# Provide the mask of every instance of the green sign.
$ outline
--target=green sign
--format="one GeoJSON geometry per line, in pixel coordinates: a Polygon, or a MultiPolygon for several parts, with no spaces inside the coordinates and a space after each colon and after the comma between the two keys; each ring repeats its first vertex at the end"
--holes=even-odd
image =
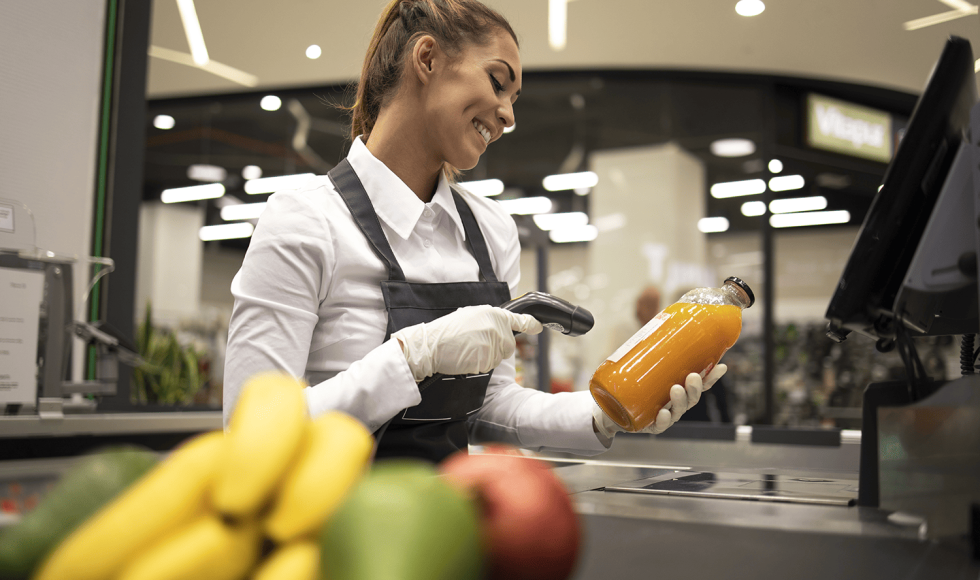
{"type": "Polygon", "coordinates": [[[890,161],[893,153],[891,119],[889,113],[814,94],[808,94],[808,108],[807,141],[810,146],[838,153],[860,157],[886,163],[890,161]]]}

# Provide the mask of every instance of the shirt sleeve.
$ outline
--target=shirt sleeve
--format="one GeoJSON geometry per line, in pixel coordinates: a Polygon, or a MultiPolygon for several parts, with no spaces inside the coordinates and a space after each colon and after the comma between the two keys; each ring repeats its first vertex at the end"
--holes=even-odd
{"type": "MultiPolygon", "coordinates": [[[[279,370],[296,377],[304,377],[314,329],[319,321],[319,306],[330,285],[336,247],[329,223],[300,193],[272,195],[252,237],[242,266],[232,283],[231,289],[235,302],[229,325],[224,377],[223,419],[226,426],[243,386],[250,376],[263,371],[279,370]]],[[[374,430],[402,409],[418,404],[422,398],[398,344],[387,341],[333,377],[305,390],[310,415],[314,417],[331,409],[346,411],[374,430]]]]}
{"type": "MultiPolygon", "coordinates": [[[[493,373],[483,407],[468,420],[470,443],[477,444],[500,442],[538,451],[546,450],[568,452],[583,455],[593,455],[606,451],[608,446],[601,443],[593,428],[591,392],[583,392],[551,394],[523,387],[515,382],[515,358],[511,357],[501,363],[493,373]]],[[[507,282],[513,296],[520,278],[520,246],[516,225],[509,215],[502,222],[508,229],[505,243],[491,249],[497,251],[497,276],[507,282]]]]}

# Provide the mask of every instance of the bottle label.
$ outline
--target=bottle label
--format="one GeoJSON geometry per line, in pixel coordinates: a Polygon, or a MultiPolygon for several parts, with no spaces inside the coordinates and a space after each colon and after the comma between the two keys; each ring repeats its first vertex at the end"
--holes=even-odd
{"type": "Polygon", "coordinates": [[[671,314],[664,311],[653,318],[612,354],[606,360],[612,362],[617,362],[639,343],[659,328],[666,320],[670,318],[671,314]]]}

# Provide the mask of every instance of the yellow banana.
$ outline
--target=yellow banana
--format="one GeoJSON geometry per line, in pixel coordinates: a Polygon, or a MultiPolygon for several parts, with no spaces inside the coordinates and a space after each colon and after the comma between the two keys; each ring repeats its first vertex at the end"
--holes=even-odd
{"type": "Polygon", "coordinates": [[[361,477],[369,460],[374,441],[369,431],[359,421],[348,415],[335,411],[322,415],[313,421],[301,455],[284,479],[271,510],[264,522],[266,534],[275,541],[282,543],[315,533],[335,510],[348,491],[361,477]]]}
{"type": "Polygon", "coordinates": [[[318,544],[313,541],[301,541],[279,547],[259,568],[251,580],[317,580],[319,573],[319,566],[320,552],[318,544]]]}
{"type": "Polygon", "coordinates": [[[219,467],[213,494],[214,505],[219,512],[236,517],[254,515],[263,507],[301,449],[310,422],[307,414],[302,382],[287,375],[276,373],[264,373],[255,376],[246,383],[229,423],[227,450],[219,467]]]}
{"type": "Polygon", "coordinates": [[[143,552],[121,572],[118,580],[238,580],[246,577],[258,559],[261,543],[260,533],[255,523],[234,527],[226,526],[217,516],[205,515],[143,552]]]}
{"type": "Polygon", "coordinates": [[[170,456],[68,536],[42,565],[33,580],[105,580],[115,576],[122,567],[140,552],[197,517],[204,509],[208,489],[213,480],[215,465],[224,448],[225,438],[223,432],[212,432],[197,437],[176,449],[170,456]]]}

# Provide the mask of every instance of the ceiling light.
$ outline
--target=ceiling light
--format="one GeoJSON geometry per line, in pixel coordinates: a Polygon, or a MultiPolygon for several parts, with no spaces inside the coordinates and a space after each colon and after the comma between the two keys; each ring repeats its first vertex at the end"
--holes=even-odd
{"type": "Polygon", "coordinates": [[[600,232],[605,232],[620,229],[626,226],[627,222],[626,216],[622,213],[617,212],[612,214],[597,217],[594,221],[594,224],[600,232]]]}
{"type": "Polygon", "coordinates": [[[714,233],[727,231],[729,228],[729,219],[722,217],[708,217],[702,218],[698,221],[698,230],[704,233],[714,233]]]}
{"type": "Polygon", "coordinates": [[[764,202],[760,201],[752,201],[741,204],[741,213],[748,217],[752,217],[764,215],[766,212],[766,206],[764,202]]]}
{"type": "Polygon", "coordinates": [[[199,21],[195,8],[193,0],[177,0],[177,3],[184,29],[194,62],[199,66],[204,66],[209,62],[209,58],[199,21]]]}
{"type": "Polygon", "coordinates": [[[773,200],[769,205],[769,210],[774,214],[822,210],[827,207],[827,199],[822,196],[807,197],[773,200]]]}
{"type": "Polygon", "coordinates": [[[773,159],[769,161],[768,168],[770,172],[775,174],[780,173],[783,169],[783,163],[778,159],[773,159]]]}
{"type": "Polygon", "coordinates": [[[169,130],[175,126],[175,121],[173,117],[168,115],[158,115],[153,119],[153,124],[155,128],[163,130],[169,130]]]}
{"type": "Polygon", "coordinates": [[[271,193],[284,190],[297,189],[310,178],[314,176],[311,172],[303,174],[299,174],[262,178],[258,178],[246,181],[244,185],[244,189],[246,193],[252,195],[256,194],[271,193]]]}
{"type": "Polygon", "coordinates": [[[227,174],[226,170],[219,166],[204,164],[193,164],[188,167],[187,174],[188,178],[196,181],[211,182],[218,182],[222,181],[226,178],[227,174]]]}
{"type": "Polygon", "coordinates": [[[251,180],[260,178],[262,175],[262,170],[259,166],[255,165],[248,165],[243,168],[242,173],[242,177],[246,180],[251,180]]]}
{"type": "Polygon", "coordinates": [[[550,198],[538,196],[540,197],[527,197],[507,200],[498,201],[506,212],[510,214],[525,215],[547,213],[551,211],[553,204],[550,198]]]}
{"type": "Polygon", "coordinates": [[[978,14],[978,7],[969,3],[964,0],[939,0],[954,9],[933,15],[908,21],[903,24],[904,30],[911,31],[961,18],[978,14]]]}
{"type": "Polygon", "coordinates": [[[549,42],[550,47],[556,51],[560,51],[565,48],[567,39],[567,0],[549,0],[548,24],[549,42]]]}
{"type": "Polygon", "coordinates": [[[220,215],[221,219],[228,221],[258,219],[265,209],[267,202],[230,205],[221,208],[220,215]]]}
{"type": "Polygon", "coordinates": [[[557,191],[581,189],[587,189],[595,186],[598,182],[598,177],[596,173],[588,171],[578,173],[558,174],[545,177],[543,181],[543,187],[548,191],[557,191]]]}
{"type": "Polygon", "coordinates": [[[773,228],[780,228],[848,223],[850,220],[850,213],[845,210],[838,210],[834,211],[825,211],[777,214],[770,217],[770,223],[773,228]]]}
{"type": "Polygon", "coordinates": [[[736,5],[735,9],[739,15],[749,17],[761,14],[765,9],[765,4],[759,0],[740,0],[736,5]]]}
{"type": "Polygon", "coordinates": [[[277,111],[281,106],[281,100],[279,97],[272,95],[267,95],[260,100],[260,105],[263,110],[270,111],[277,111]]]}
{"type": "Polygon", "coordinates": [[[598,234],[598,229],[593,225],[582,225],[550,230],[549,237],[552,242],[559,243],[585,242],[595,240],[598,234]]]}
{"type": "Polygon", "coordinates": [[[320,57],[322,53],[321,47],[315,44],[310,46],[306,49],[306,53],[307,58],[312,59],[316,59],[320,57]]]}
{"type": "Polygon", "coordinates": [[[222,197],[225,192],[225,187],[220,183],[213,183],[211,184],[199,185],[187,187],[166,189],[161,193],[161,201],[164,203],[175,203],[208,199],[214,199],[222,197]]]}
{"type": "Polygon", "coordinates": [[[504,183],[498,179],[481,180],[466,182],[460,182],[459,185],[468,191],[476,195],[487,197],[495,196],[501,194],[505,188],[504,183]]]}
{"type": "Polygon", "coordinates": [[[506,134],[512,133],[516,128],[516,123],[512,124],[513,125],[508,126],[503,129],[503,133],[506,134]]]}
{"type": "Polygon", "coordinates": [[[739,138],[730,138],[713,141],[710,145],[710,150],[715,156],[722,157],[740,157],[750,155],[755,152],[756,148],[755,143],[749,139],[739,138]]]}
{"type": "Polygon", "coordinates": [[[148,50],[148,56],[165,60],[187,66],[191,66],[247,87],[256,87],[258,83],[258,77],[214,60],[210,60],[204,65],[198,66],[193,59],[192,55],[178,51],[151,45],[148,50]]]}
{"type": "Polygon", "coordinates": [[[788,175],[784,176],[773,177],[769,181],[769,189],[775,192],[794,190],[803,188],[805,184],[805,181],[803,177],[799,175],[788,175]]]}
{"type": "Polygon", "coordinates": [[[561,213],[547,213],[534,215],[533,219],[536,225],[541,229],[547,231],[555,229],[562,229],[572,227],[580,227],[588,224],[588,216],[583,212],[565,212],[561,213]]]}
{"type": "Polygon", "coordinates": [[[203,241],[209,241],[246,238],[250,237],[254,230],[254,226],[248,222],[238,222],[236,223],[205,226],[199,229],[199,238],[203,241]]]}
{"type": "Polygon", "coordinates": [[[760,179],[716,183],[711,186],[710,190],[711,196],[719,199],[733,197],[758,194],[765,192],[766,188],[765,180],[760,179]]]}

